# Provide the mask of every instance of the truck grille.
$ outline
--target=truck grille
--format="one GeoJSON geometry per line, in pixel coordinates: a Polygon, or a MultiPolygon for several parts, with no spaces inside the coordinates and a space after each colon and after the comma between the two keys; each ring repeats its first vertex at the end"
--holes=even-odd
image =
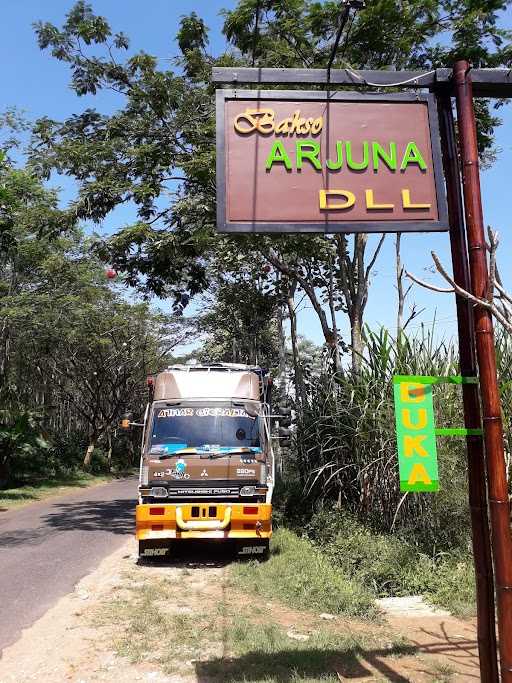
{"type": "Polygon", "coordinates": [[[168,498],[183,497],[188,497],[192,498],[203,497],[239,497],[239,487],[213,487],[189,487],[185,488],[181,487],[168,487],[168,498]]]}
{"type": "Polygon", "coordinates": [[[247,498],[240,498],[240,487],[250,485],[261,487],[256,480],[245,480],[238,482],[230,480],[196,481],[151,481],[149,484],[148,489],[153,486],[158,487],[165,487],[168,492],[168,497],[164,499],[155,499],[156,502],[171,501],[181,502],[186,501],[212,499],[218,502],[229,502],[235,500],[242,500],[247,501],[247,498]]]}

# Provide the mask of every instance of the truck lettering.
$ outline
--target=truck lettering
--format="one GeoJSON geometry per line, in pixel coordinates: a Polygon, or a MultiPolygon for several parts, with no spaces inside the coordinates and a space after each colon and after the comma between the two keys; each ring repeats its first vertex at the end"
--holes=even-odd
{"type": "Polygon", "coordinates": [[[158,418],[175,417],[190,417],[194,415],[194,410],[190,408],[171,408],[167,409],[163,409],[159,411],[157,416],[158,418]]]}
{"type": "Polygon", "coordinates": [[[263,554],[265,550],[265,546],[245,546],[241,548],[241,549],[238,553],[238,555],[248,555],[263,554]]]}

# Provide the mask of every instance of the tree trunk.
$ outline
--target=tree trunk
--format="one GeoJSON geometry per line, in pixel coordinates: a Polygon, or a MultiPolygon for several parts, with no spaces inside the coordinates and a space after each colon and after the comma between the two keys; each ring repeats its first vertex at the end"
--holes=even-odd
{"type": "Polygon", "coordinates": [[[335,370],[336,373],[340,372],[341,366],[341,359],[339,347],[339,340],[336,317],[336,310],[334,296],[334,287],[333,264],[331,262],[330,267],[328,294],[329,305],[331,316],[331,323],[333,338],[332,352],[335,370]]]}
{"type": "Polygon", "coordinates": [[[352,358],[352,370],[354,374],[359,374],[360,370],[363,350],[362,327],[362,310],[356,307],[351,318],[351,336],[352,358]]]}
{"type": "Polygon", "coordinates": [[[277,376],[277,381],[280,387],[284,388],[286,379],[285,380],[286,370],[286,339],[284,323],[284,313],[283,308],[280,304],[277,309],[279,344],[278,350],[279,354],[279,360],[277,376]]]}
{"type": "Polygon", "coordinates": [[[318,297],[314,286],[308,281],[307,277],[300,275],[297,270],[280,260],[275,252],[264,253],[265,258],[283,275],[296,285],[299,284],[307,295],[318,318],[320,323],[326,344],[330,350],[334,345],[333,333],[329,325],[326,313],[321,302],[318,297]]]}
{"type": "Polygon", "coordinates": [[[129,464],[132,466],[136,465],[136,448],[133,441],[133,437],[130,437],[128,441],[128,448],[129,464]]]}
{"type": "Polygon", "coordinates": [[[107,463],[108,471],[111,472],[112,470],[112,449],[113,451],[112,442],[112,435],[110,430],[108,430],[107,435],[108,446],[107,457],[107,463]]]}
{"type": "Polygon", "coordinates": [[[88,447],[87,447],[83,463],[83,469],[86,470],[90,468],[93,452],[95,448],[97,440],[97,436],[93,436],[90,440],[88,447]]]}
{"type": "Polygon", "coordinates": [[[295,308],[294,296],[296,288],[296,282],[293,282],[290,286],[287,299],[287,303],[290,321],[290,328],[292,352],[294,371],[294,379],[296,394],[299,404],[302,406],[305,400],[305,391],[304,382],[298,346],[297,323],[295,308]]]}
{"type": "Polygon", "coordinates": [[[367,302],[370,276],[385,239],[385,234],[382,235],[367,267],[365,267],[365,255],[368,235],[364,233],[358,233],[354,239],[353,257],[349,255],[347,240],[344,235],[336,235],[335,239],[337,246],[339,272],[342,285],[341,289],[344,299],[351,326],[352,366],[353,372],[358,373],[360,369],[363,349],[363,338],[362,333],[364,312],[367,302]]]}
{"type": "Polygon", "coordinates": [[[396,277],[398,297],[397,322],[396,336],[399,341],[403,328],[403,315],[405,299],[403,285],[403,266],[401,260],[401,233],[397,233],[395,245],[396,261],[396,277]]]}

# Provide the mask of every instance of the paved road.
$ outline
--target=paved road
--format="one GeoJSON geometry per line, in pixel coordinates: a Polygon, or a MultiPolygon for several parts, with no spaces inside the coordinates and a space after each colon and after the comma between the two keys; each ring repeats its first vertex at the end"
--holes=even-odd
{"type": "Polygon", "coordinates": [[[22,629],[29,626],[42,615],[62,596],[72,591],[76,583],[98,565],[102,558],[114,551],[133,533],[137,482],[135,476],[86,489],[15,510],[0,513],[0,650],[19,639],[22,629]]]}

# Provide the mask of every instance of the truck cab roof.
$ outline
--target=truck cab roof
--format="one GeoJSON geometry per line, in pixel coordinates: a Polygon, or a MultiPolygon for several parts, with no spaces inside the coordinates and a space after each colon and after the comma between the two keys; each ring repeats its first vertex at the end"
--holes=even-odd
{"type": "Polygon", "coordinates": [[[161,400],[224,399],[237,399],[259,401],[261,394],[261,382],[265,371],[259,367],[253,366],[223,363],[208,365],[178,365],[170,366],[165,370],[157,375],[155,379],[153,401],[161,400]]]}

